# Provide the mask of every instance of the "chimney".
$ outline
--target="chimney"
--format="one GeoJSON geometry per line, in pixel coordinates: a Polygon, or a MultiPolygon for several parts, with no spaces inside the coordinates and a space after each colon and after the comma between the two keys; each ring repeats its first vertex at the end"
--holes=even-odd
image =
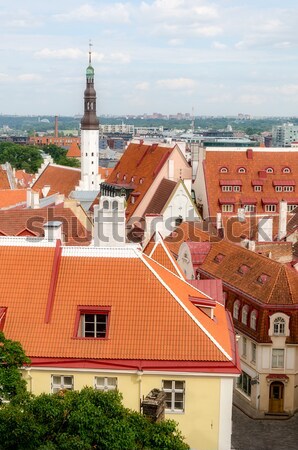
{"type": "Polygon", "coordinates": [[[58,221],[50,221],[44,224],[44,238],[49,241],[60,240],[62,241],[62,222],[58,221]]]}
{"type": "Polygon", "coordinates": [[[253,159],[253,149],[247,149],[246,153],[247,159],[253,159]]]}
{"type": "Polygon", "coordinates": [[[245,217],[245,209],[243,208],[238,208],[237,215],[239,223],[240,222],[245,222],[246,218],[245,217]]]}
{"type": "Polygon", "coordinates": [[[94,246],[99,247],[123,247],[126,243],[126,219],[125,215],[126,211],[126,198],[123,196],[108,197],[110,196],[101,196],[99,200],[99,205],[94,205],[94,246]]]}
{"type": "Polygon", "coordinates": [[[259,218],[258,227],[258,242],[272,242],[273,230],[273,221],[272,217],[264,217],[260,219],[259,218]]]}
{"type": "Polygon", "coordinates": [[[222,228],[222,215],[219,211],[216,215],[216,229],[219,230],[222,228]]]}
{"type": "Polygon", "coordinates": [[[285,201],[281,201],[279,205],[279,223],[278,236],[278,240],[281,240],[285,238],[287,233],[287,202],[285,201]]]}
{"type": "Polygon", "coordinates": [[[26,202],[26,207],[28,208],[37,209],[40,207],[39,202],[39,193],[35,191],[30,188],[27,189],[26,202]]]}
{"type": "Polygon", "coordinates": [[[58,138],[58,117],[56,114],[55,119],[55,136],[53,137],[58,138]]]}

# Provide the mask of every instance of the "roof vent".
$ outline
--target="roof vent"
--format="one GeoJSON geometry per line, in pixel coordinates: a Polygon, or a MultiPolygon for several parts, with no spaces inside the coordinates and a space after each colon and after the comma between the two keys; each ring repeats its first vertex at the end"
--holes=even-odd
{"type": "Polygon", "coordinates": [[[253,149],[247,149],[246,153],[247,159],[253,159],[253,149]]]}

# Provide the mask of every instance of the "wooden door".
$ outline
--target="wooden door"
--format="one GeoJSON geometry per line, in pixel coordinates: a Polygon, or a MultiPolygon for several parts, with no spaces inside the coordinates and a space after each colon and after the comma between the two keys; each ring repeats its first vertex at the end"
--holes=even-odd
{"type": "Polygon", "coordinates": [[[269,403],[269,412],[276,413],[280,413],[284,411],[284,386],[282,382],[272,382],[270,386],[269,403]]]}

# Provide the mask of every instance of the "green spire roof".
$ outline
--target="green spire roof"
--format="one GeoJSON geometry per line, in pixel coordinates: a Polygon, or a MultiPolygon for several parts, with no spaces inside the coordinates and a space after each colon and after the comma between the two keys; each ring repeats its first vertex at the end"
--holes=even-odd
{"type": "Polygon", "coordinates": [[[93,77],[94,75],[94,68],[90,65],[89,65],[86,70],[86,76],[89,77],[93,77]]]}

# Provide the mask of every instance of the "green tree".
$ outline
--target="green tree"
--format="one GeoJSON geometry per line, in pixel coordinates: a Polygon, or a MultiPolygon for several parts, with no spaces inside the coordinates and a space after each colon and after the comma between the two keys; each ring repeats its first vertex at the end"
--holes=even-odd
{"type": "Polygon", "coordinates": [[[32,398],[21,406],[12,403],[4,405],[0,408],[0,450],[93,450],[185,450],[190,449],[179,432],[174,421],[165,421],[158,423],[152,423],[142,415],[124,408],[121,395],[117,391],[103,392],[89,388],[85,388],[81,391],[67,391],[55,394],[45,394],[32,398]]]}
{"type": "Polygon", "coordinates": [[[25,364],[30,364],[30,359],[26,357],[25,353],[20,343],[5,338],[4,334],[0,330],[0,405],[3,401],[8,401],[13,400],[15,403],[27,395],[26,386],[26,382],[22,377],[19,369],[25,364]]]}
{"type": "Polygon", "coordinates": [[[0,145],[0,164],[3,164],[7,162],[11,164],[13,168],[17,169],[22,169],[29,173],[36,173],[43,161],[40,150],[33,146],[24,146],[16,144],[9,142],[2,142],[0,145]]]}
{"type": "Polygon", "coordinates": [[[74,158],[69,158],[66,156],[67,152],[67,150],[61,147],[57,146],[53,144],[51,144],[44,147],[43,146],[43,151],[51,156],[56,164],[73,167],[80,167],[80,164],[78,160],[74,158]]]}

